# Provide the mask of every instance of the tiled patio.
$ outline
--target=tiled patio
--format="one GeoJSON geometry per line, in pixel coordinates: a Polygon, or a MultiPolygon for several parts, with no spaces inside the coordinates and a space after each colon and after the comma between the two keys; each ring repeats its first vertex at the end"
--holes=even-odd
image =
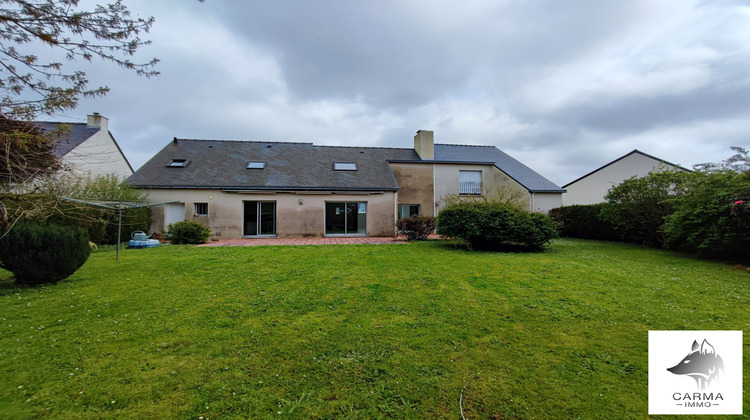
{"type": "Polygon", "coordinates": [[[401,244],[406,243],[405,239],[400,238],[386,237],[317,237],[313,238],[259,238],[237,239],[221,239],[217,241],[213,241],[197,246],[257,246],[264,245],[268,246],[279,245],[319,245],[342,244],[401,244]]]}

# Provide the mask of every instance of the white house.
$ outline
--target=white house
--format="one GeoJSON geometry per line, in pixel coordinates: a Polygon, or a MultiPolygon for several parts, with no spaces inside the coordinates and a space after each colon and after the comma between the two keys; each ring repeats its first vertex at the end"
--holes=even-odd
{"type": "Polygon", "coordinates": [[[125,179],[135,173],[113,136],[108,129],[108,119],[96,113],[87,116],[87,123],[47,122],[34,122],[44,133],[52,133],[56,141],[54,151],[55,155],[60,158],[63,164],[72,168],[75,173],[82,175],[116,174],[120,179],[125,179]]]}
{"type": "Polygon", "coordinates": [[[604,202],[606,194],[613,187],[632,177],[643,177],[654,171],[691,171],[683,167],[644,153],[638,150],[633,151],[563,186],[566,191],[562,197],[563,205],[583,205],[604,202]]]}

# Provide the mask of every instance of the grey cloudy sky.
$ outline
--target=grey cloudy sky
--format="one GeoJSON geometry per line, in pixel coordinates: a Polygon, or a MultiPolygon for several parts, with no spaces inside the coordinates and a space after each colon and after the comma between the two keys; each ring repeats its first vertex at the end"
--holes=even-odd
{"type": "Polygon", "coordinates": [[[138,168],[174,137],[245,140],[304,141],[319,144],[412,147],[414,133],[420,129],[434,130],[436,143],[494,144],[560,186],[634,149],[686,166],[708,161],[719,161],[731,156],[730,146],[750,147],[750,5],[741,1],[643,0],[615,1],[438,1],[434,0],[336,1],[250,1],[128,0],[132,14],[157,18],[149,38],[154,42],[139,53],[142,60],[159,57],[159,78],[141,79],[109,64],[85,66],[92,85],[106,84],[112,89],[107,97],[81,101],[79,108],[55,119],[84,122],[86,113],[97,111],[110,119],[110,128],[133,166],[138,168]]]}

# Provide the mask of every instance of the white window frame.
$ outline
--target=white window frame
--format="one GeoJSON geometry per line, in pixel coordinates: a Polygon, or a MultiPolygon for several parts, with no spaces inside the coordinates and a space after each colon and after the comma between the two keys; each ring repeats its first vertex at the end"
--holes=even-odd
{"type": "Polygon", "coordinates": [[[466,196],[481,196],[483,191],[482,178],[482,171],[472,170],[459,170],[459,195],[466,196]]]}

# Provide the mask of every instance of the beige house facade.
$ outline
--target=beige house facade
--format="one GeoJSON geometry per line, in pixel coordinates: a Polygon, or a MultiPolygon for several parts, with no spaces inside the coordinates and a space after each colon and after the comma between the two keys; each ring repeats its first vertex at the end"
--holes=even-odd
{"type": "Polygon", "coordinates": [[[600,203],[606,201],[605,197],[611,188],[633,177],[644,177],[654,171],[689,171],[688,169],[642,152],[638,150],[633,151],[571,182],[563,186],[567,191],[562,197],[564,205],[584,205],[600,203]]]}
{"type": "Polygon", "coordinates": [[[319,146],[309,143],[255,142],[175,139],[134,174],[127,182],[148,192],[149,202],[170,204],[152,209],[152,232],[163,230],[171,223],[183,220],[196,221],[209,227],[215,238],[276,237],[395,236],[397,219],[415,214],[434,216],[444,207],[444,197],[450,194],[473,196],[482,195],[499,186],[519,189],[528,198],[530,211],[545,211],[561,205],[562,189],[494,147],[434,144],[432,132],[422,130],[414,137],[414,148],[387,148],[319,146]],[[510,167],[507,173],[499,165],[510,167]]]}

